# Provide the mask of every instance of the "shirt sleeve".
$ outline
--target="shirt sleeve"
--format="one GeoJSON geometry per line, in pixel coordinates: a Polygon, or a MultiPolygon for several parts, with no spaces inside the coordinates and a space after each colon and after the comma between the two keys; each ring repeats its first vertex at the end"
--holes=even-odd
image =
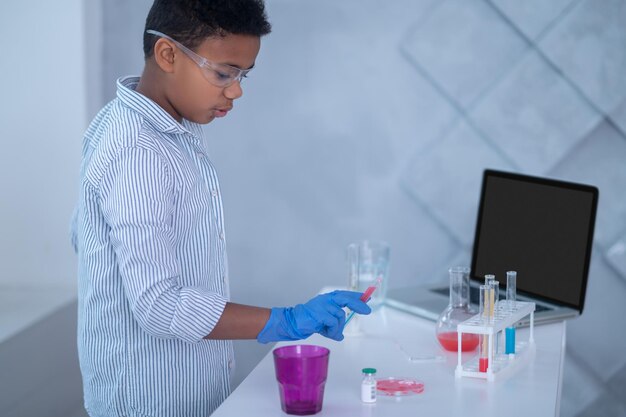
{"type": "Polygon", "coordinates": [[[110,227],[110,237],[125,290],[135,318],[145,331],[157,337],[181,339],[190,342],[197,342],[210,333],[219,319],[227,302],[226,298],[203,287],[181,286],[179,282],[180,268],[175,253],[172,219],[174,212],[174,189],[170,171],[165,161],[154,151],[134,147],[123,149],[109,166],[101,182],[100,191],[101,206],[107,223],[110,227]]]}

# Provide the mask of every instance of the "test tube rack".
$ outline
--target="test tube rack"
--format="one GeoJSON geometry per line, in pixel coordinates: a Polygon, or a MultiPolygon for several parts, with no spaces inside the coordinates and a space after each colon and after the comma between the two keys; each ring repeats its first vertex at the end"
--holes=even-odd
{"type": "Polygon", "coordinates": [[[458,361],[455,373],[456,378],[465,377],[481,378],[493,382],[498,376],[502,376],[509,371],[523,359],[534,347],[534,319],[535,303],[518,301],[512,306],[505,301],[499,301],[496,307],[493,319],[488,320],[478,314],[459,324],[457,328],[458,338],[458,361]],[[530,314],[530,329],[528,341],[515,342],[515,354],[507,354],[494,352],[494,339],[500,335],[505,328],[510,327],[530,314]],[[479,362],[480,354],[462,364],[462,333],[482,335],[488,337],[488,354],[489,362],[486,372],[479,371],[479,362]]]}

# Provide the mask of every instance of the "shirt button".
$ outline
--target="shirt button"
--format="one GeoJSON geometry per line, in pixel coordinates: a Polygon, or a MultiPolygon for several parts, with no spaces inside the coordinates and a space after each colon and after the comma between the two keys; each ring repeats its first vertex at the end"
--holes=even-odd
{"type": "Polygon", "coordinates": [[[215,197],[219,194],[218,193],[216,189],[212,189],[211,191],[211,195],[214,197],[215,197]]]}
{"type": "Polygon", "coordinates": [[[224,232],[220,232],[219,236],[221,240],[224,240],[225,238],[224,232]]]}
{"type": "Polygon", "coordinates": [[[227,281],[227,277],[225,274],[223,277],[223,282],[225,285],[227,281]]]}
{"type": "Polygon", "coordinates": [[[228,362],[228,368],[231,369],[232,369],[233,365],[233,363],[232,359],[229,359],[228,362]]]}

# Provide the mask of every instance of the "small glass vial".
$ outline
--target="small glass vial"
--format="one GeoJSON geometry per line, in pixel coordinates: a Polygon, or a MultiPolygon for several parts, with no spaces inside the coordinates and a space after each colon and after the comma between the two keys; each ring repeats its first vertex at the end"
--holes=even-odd
{"type": "Polygon", "coordinates": [[[367,403],[372,403],[376,402],[376,391],[377,389],[375,376],[376,374],[376,368],[364,368],[362,370],[363,378],[361,386],[361,401],[367,403]]]}

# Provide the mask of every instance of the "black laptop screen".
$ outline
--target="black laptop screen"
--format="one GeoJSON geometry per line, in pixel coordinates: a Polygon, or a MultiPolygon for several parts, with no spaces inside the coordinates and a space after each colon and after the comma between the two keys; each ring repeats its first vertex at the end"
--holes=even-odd
{"type": "Polygon", "coordinates": [[[506,271],[513,270],[518,272],[517,283],[518,291],[570,306],[582,312],[590,260],[598,192],[595,187],[558,181],[487,170],[484,177],[475,238],[472,262],[472,278],[482,280],[485,274],[495,274],[502,287],[506,284],[506,271]]]}

